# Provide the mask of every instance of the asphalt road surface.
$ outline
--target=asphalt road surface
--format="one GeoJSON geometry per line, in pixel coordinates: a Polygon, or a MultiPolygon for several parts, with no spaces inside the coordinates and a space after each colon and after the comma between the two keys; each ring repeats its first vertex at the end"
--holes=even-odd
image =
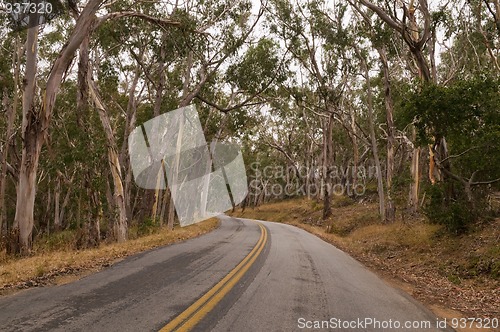
{"type": "Polygon", "coordinates": [[[157,331],[162,330],[227,331],[438,331],[435,316],[409,296],[389,286],[355,260],[335,247],[300,229],[288,225],[223,217],[221,226],[215,231],[195,239],[135,255],[100,272],[66,285],[32,289],[0,298],[0,331],[157,331]]]}

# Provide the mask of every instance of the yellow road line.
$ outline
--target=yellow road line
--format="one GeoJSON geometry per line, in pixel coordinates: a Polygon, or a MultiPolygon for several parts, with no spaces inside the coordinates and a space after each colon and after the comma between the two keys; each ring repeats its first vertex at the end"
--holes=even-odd
{"type": "Polygon", "coordinates": [[[178,316],[161,329],[160,332],[175,331],[189,331],[205,317],[224,297],[230,291],[249,269],[263,250],[267,241],[267,231],[265,227],[259,224],[261,231],[261,235],[256,245],[252,250],[235,268],[210,290],[178,316]]]}

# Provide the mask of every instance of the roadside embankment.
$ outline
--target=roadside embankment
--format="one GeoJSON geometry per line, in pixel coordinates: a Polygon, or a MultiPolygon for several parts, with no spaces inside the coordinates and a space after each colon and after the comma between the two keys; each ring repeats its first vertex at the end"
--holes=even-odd
{"type": "Polygon", "coordinates": [[[54,284],[67,283],[100,270],[128,256],[154,248],[182,241],[202,235],[218,227],[219,223],[218,219],[212,218],[203,222],[185,227],[176,227],[171,231],[164,227],[152,229],[150,234],[135,238],[122,243],[102,243],[96,248],[75,251],[70,234],[64,239],[59,238],[59,243],[54,244],[55,238],[42,239],[34,245],[35,249],[30,257],[16,257],[8,256],[4,253],[0,253],[0,295],[10,294],[19,290],[28,288],[54,284]]]}

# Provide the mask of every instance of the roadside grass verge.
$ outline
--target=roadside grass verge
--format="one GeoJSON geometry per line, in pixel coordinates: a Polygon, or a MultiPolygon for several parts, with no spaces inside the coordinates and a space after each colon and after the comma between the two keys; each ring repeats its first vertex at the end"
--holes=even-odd
{"type": "Polygon", "coordinates": [[[469,233],[459,236],[453,236],[446,232],[443,226],[427,223],[424,218],[405,218],[404,223],[399,213],[396,222],[389,224],[381,223],[378,218],[378,204],[369,202],[359,203],[341,197],[333,199],[333,216],[325,221],[321,221],[322,203],[306,199],[294,199],[266,204],[254,209],[248,208],[243,212],[237,210],[231,215],[238,217],[288,223],[302,228],[345,251],[382,276],[390,283],[404,290],[428,305],[443,316],[451,309],[455,316],[493,318],[499,318],[500,278],[500,218],[484,224],[476,224],[469,233]]]}
{"type": "Polygon", "coordinates": [[[169,231],[165,228],[158,228],[151,234],[135,238],[122,243],[101,244],[96,248],[81,250],[74,250],[68,243],[68,238],[72,238],[70,234],[57,235],[62,238],[54,238],[42,240],[34,246],[35,250],[30,257],[19,258],[7,256],[4,252],[0,254],[0,294],[6,294],[21,289],[58,283],[65,283],[87,274],[97,271],[131,255],[154,248],[182,241],[202,235],[218,227],[219,223],[218,219],[212,218],[203,222],[185,227],[175,227],[173,231],[169,231]]]}

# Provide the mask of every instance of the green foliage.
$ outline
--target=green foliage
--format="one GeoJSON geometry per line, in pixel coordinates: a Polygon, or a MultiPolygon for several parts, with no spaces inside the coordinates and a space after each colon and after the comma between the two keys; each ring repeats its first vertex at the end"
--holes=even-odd
{"type": "MultiPolygon", "coordinates": [[[[463,179],[459,181],[444,173],[445,181],[430,187],[426,190],[427,202],[424,212],[431,222],[444,225],[449,232],[456,234],[464,233],[477,218],[486,216],[489,212],[485,203],[488,190],[495,189],[480,185],[472,187],[472,197],[466,197],[464,182],[488,182],[500,177],[500,122],[500,114],[499,110],[500,100],[499,79],[486,76],[477,76],[471,79],[457,81],[448,86],[429,84],[421,86],[419,91],[407,89],[401,97],[402,114],[408,124],[413,120],[417,130],[417,144],[426,145],[444,137],[448,144],[450,170],[458,178],[463,179]]],[[[499,183],[491,185],[498,188],[499,183]]]]}
{"type": "Polygon", "coordinates": [[[107,92],[117,91],[118,87],[118,73],[115,67],[111,61],[104,60],[100,65],[99,76],[99,87],[103,90],[107,92]]]}
{"type": "Polygon", "coordinates": [[[8,51],[13,47],[12,42],[13,41],[7,40],[2,43],[0,50],[0,57],[3,59],[0,62],[0,92],[13,90],[14,86],[13,85],[14,78],[10,70],[11,68],[12,62],[7,60],[12,58],[12,52],[8,51]]]}
{"type": "MultiPolygon", "coordinates": [[[[449,280],[458,284],[461,282],[461,279],[469,279],[481,276],[485,276],[499,280],[500,278],[500,246],[489,246],[489,250],[485,251],[480,250],[479,252],[476,251],[468,252],[462,261],[448,262],[447,265],[442,267],[449,280]]],[[[454,250],[460,250],[458,247],[454,250]]]]}
{"type": "Polygon", "coordinates": [[[431,223],[444,225],[449,232],[453,234],[460,234],[465,233],[473,221],[478,217],[476,211],[464,195],[462,195],[450,201],[447,198],[446,190],[447,191],[453,190],[451,183],[440,183],[429,187],[426,193],[428,196],[428,202],[423,211],[431,223]]]}
{"type": "Polygon", "coordinates": [[[270,39],[262,38],[256,45],[250,47],[239,64],[236,64],[229,67],[226,75],[228,80],[235,83],[240,89],[251,93],[256,93],[265,88],[272,78],[278,83],[282,83],[287,77],[280,67],[280,60],[277,54],[278,45],[270,39]]]}
{"type": "Polygon", "coordinates": [[[396,197],[394,198],[397,204],[402,205],[406,205],[407,194],[407,190],[412,182],[409,164],[406,164],[404,168],[393,177],[392,189],[396,197]]]}
{"type": "Polygon", "coordinates": [[[474,173],[474,181],[487,181],[500,177],[500,118],[499,106],[500,102],[500,82],[499,78],[477,77],[475,79],[458,81],[449,86],[424,85],[420,92],[410,92],[410,96],[405,104],[407,120],[415,119],[415,125],[418,131],[418,140],[421,145],[430,144],[434,138],[445,137],[448,143],[450,155],[456,156],[451,159],[453,172],[466,179],[470,178],[474,173]]]}
{"type": "Polygon", "coordinates": [[[137,235],[140,237],[146,235],[150,235],[154,233],[158,230],[159,226],[157,222],[152,218],[147,218],[144,220],[138,225],[137,230],[137,235]]]}
{"type": "Polygon", "coordinates": [[[59,250],[64,250],[68,249],[73,248],[76,240],[76,232],[71,230],[64,230],[59,232],[48,235],[44,235],[35,241],[35,250],[38,251],[47,252],[59,250]]]}
{"type": "MultiPolygon", "coordinates": [[[[351,45],[353,41],[352,36],[350,36],[349,31],[342,26],[344,25],[335,22],[323,12],[323,9],[319,8],[318,3],[313,2],[308,5],[311,15],[314,19],[311,23],[311,28],[315,30],[318,35],[322,36],[325,40],[325,48],[330,49],[344,47],[351,45]]],[[[347,4],[341,3],[335,3],[335,20],[341,23],[343,19],[344,21],[347,8],[347,4]]]]}
{"type": "Polygon", "coordinates": [[[497,109],[500,104],[499,86],[500,80],[486,77],[479,77],[472,80],[457,81],[452,86],[445,86],[429,84],[423,86],[421,90],[414,93],[407,105],[410,117],[415,118],[421,143],[429,143],[429,136],[445,137],[449,140],[458,140],[462,137],[470,135],[477,136],[493,128],[498,130],[500,125],[500,114],[497,109]]]}

